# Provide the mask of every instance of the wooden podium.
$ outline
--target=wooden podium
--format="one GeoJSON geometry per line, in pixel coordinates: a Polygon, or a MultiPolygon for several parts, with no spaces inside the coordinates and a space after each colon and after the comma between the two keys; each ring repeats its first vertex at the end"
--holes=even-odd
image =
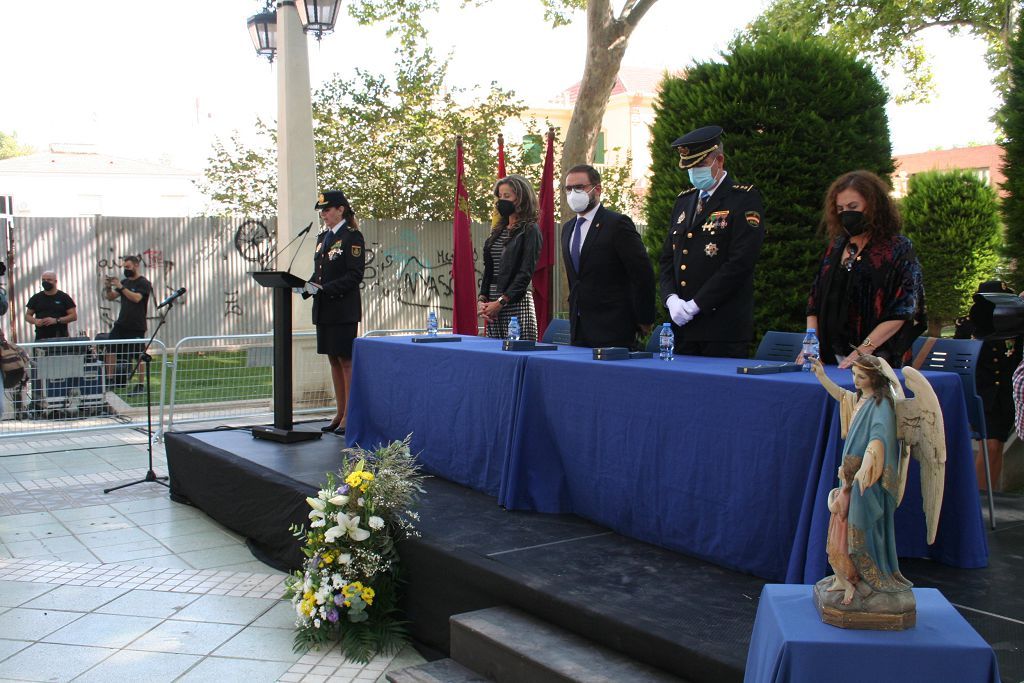
{"type": "Polygon", "coordinates": [[[321,438],[321,431],[299,431],[293,429],[292,395],[292,330],[291,289],[304,286],[307,281],[288,272],[276,271],[251,272],[254,279],[259,285],[273,290],[273,390],[274,426],[253,426],[252,431],[253,437],[284,443],[292,443],[321,438]]]}

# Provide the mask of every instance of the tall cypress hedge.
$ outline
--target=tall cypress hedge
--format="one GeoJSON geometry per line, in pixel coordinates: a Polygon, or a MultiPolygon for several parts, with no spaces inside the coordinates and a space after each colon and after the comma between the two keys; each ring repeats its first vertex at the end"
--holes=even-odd
{"type": "Polygon", "coordinates": [[[667,77],[655,105],[656,118],[652,128],[652,176],[647,206],[645,243],[656,265],[668,229],[668,220],[677,194],[690,186],[685,171],[678,168],[678,154],[669,146],[674,139],[699,126],[717,124],[725,128],[726,169],[738,183],[754,183],[764,198],[768,231],[757,267],[755,283],[755,320],[758,336],[767,329],[798,331],[804,329],[806,302],[813,274],[825,244],[819,228],[824,195],[831,182],[843,172],[867,168],[885,178],[894,169],[885,108],[887,94],[869,66],[844,49],[823,40],[766,36],[753,43],[736,41],[720,62],[697,63],[683,78],[667,77]]]}
{"type": "Polygon", "coordinates": [[[951,324],[958,316],[966,313],[979,283],[991,277],[997,264],[1000,239],[999,208],[995,192],[971,170],[934,171],[917,174],[910,178],[908,194],[900,204],[906,235],[912,240],[923,270],[930,335],[937,337],[943,325],[951,324]]]}
{"type": "Polygon", "coordinates": [[[1010,66],[1009,71],[1010,82],[1005,102],[998,115],[1004,137],[1001,145],[1004,151],[1004,168],[1005,180],[1001,187],[1007,193],[1002,202],[1002,213],[1006,231],[1004,255],[1010,260],[1010,276],[1017,292],[1024,290],[1024,12],[1020,12],[1016,33],[1011,39],[1009,47],[1010,66]]]}

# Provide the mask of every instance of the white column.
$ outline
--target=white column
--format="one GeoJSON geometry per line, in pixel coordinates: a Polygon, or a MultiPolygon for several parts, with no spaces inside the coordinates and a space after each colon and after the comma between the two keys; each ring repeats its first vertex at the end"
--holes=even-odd
{"type": "MultiPolygon", "coordinates": [[[[288,244],[297,233],[312,221],[314,226],[310,232],[278,256],[278,268],[283,269],[294,259],[293,272],[303,278],[310,276],[319,221],[318,214],[313,208],[319,191],[317,184],[314,149],[308,52],[306,39],[294,0],[277,0],[278,111],[278,245],[288,244]]],[[[293,344],[293,391],[295,408],[301,407],[310,394],[330,388],[326,359],[315,354],[315,342],[293,344]]],[[[294,294],[292,300],[293,330],[312,330],[311,301],[294,294]]]]}

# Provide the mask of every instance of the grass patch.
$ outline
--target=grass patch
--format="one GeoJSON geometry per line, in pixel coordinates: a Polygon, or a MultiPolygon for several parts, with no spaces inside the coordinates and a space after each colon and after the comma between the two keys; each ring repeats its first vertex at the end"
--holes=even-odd
{"type": "MultiPolygon", "coordinates": [[[[271,399],[273,391],[272,367],[251,367],[248,362],[248,354],[246,350],[198,352],[178,355],[175,404],[179,405],[265,399],[271,399]]],[[[116,388],[115,393],[131,407],[142,407],[146,406],[145,384],[145,369],[143,366],[126,387],[116,388]]],[[[151,394],[154,405],[158,404],[161,388],[160,357],[155,357],[151,369],[151,394]]],[[[165,380],[170,384],[172,377],[172,367],[168,365],[165,380]]],[[[170,401],[170,385],[165,395],[170,401]]]]}

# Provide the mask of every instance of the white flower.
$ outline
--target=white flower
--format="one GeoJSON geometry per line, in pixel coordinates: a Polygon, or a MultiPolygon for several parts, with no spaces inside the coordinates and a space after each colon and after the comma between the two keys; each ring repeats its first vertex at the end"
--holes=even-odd
{"type": "Polygon", "coordinates": [[[385,524],[383,519],[379,517],[375,516],[371,516],[368,520],[368,525],[371,529],[378,530],[384,527],[385,524]]]}
{"type": "Polygon", "coordinates": [[[367,539],[370,535],[369,531],[358,527],[360,516],[351,517],[343,513],[338,513],[338,525],[328,530],[325,534],[325,541],[332,542],[345,535],[356,541],[362,541],[367,539]]]}
{"type": "Polygon", "coordinates": [[[363,507],[365,503],[364,497],[360,497],[357,499],[357,503],[359,507],[363,507]]]}
{"type": "Polygon", "coordinates": [[[326,522],[324,518],[320,517],[311,522],[310,527],[313,528],[317,528],[325,526],[326,522]]]}
{"type": "Polygon", "coordinates": [[[349,500],[349,496],[345,495],[337,495],[327,500],[329,503],[336,506],[341,506],[346,504],[349,500]]]}
{"type": "Polygon", "coordinates": [[[317,618],[313,620],[313,621],[315,628],[320,628],[321,624],[321,619],[317,618]]]}
{"type": "Polygon", "coordinates": [[[321,511],[325,510],[326,506],[324,502],[318,498],[307,497],[306,500],[309,505],[316,510],[321,511]]]}
{"type": "Polygon", "coordinates": [[[337,559],[338,563],[346,565],[350,564],[352,560],[351,554],[347,553],[340,553],[337,559]]]}

